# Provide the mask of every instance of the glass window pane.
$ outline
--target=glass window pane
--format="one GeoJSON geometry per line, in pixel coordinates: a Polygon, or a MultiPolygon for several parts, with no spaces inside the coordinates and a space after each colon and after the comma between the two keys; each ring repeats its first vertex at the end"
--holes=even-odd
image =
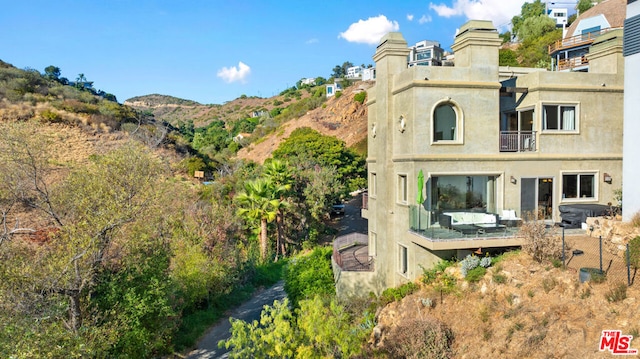
{"type": "Polygon", "coordinates": [[[583,198],[593,198],[595,197],[594,192],[595,192],[594,185],[594,175],[580,175],[580,197],[583,198]]]}
{"type": "Polygon", "coordinates": [[[577,183],[578,175],[563,175],[563,198],[577,198],[578,191],[577,190],[577,183]]]}
{"type": "Polygon", "coordinates": [[[559,129],[558,122],[558,106],[550,105],[544,105],[543,108],[543,129],[554,130],[559,129]]]}
{"type": "Polygon", "coordinates": [[[456,140],[456,129],[457,123],[456,114],[452,106],[448,104],[444,104],[437,107],[434,113],[434,141],[447,140],[456,140]]]}

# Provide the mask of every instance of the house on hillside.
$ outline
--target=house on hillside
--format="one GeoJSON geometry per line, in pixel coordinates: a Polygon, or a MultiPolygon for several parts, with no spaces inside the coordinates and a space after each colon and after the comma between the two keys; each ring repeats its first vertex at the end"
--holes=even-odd
{"type": "Polygon", "coordinates": [[[361,78],[362,76],[363,68],[360,66],[355,66],[347,68],[346,78],[350,79],[354,79],[361,78]]]}
{"type": "Polygon", "coordinates": [[[337,263],[345,263],[341,250],[351,248],[348,243],[334,250],[334,265],[339,295],[380,291],[415,279],[441,259],[462,258],[465,254],[521,245],[521,240],[516,235],[521,218],[532,216],[552,224],[561,222],[560,206],[606,204],[613,201],[615,190],[621,188],[622,172],[623,99],[622,31],[612,31],[592,43],[590,53],[590,72],[558,72],[498,67],[498,50],[502,42],[495,27],[490,21],[469,21],[461,27],[452,46],[455,56],[455,67],[425,66],[406,67],[410,50],[401,33],[390,33],[383,37],[374,55],[378,76],[375,86],[368,91],[368,189],[367,206],[361,212],[369,221],[366,249],[357,252],[369,255],[357,261],[367,264],[367,269],[352,272],[337,263]]]}
{"type": "Polygon", "coordinates": [[[557,41],[553,44],[549,46],[549,53],[552,58],[552,69],[556,71],[589,71],[589,49],[599,36],[609,31],[622,28],[624,24],[626,9],[626,0],[605,0],[586,11],[582,14],[569,26],[563,39],[557,41]]]}
{"type": "Polygon", "coordinates": [[[336,93],[342,91],[342,85],[338,82],[337,81],[332,84],[327,84],[326,87],[326,96],[327,98],[335,96],[336,93]]]}
{"type": "Polygon", "coordinates": [[[444,52],[439,43],[435,41],[423,40],[410,47],[409,46],[408,63],[408,67],[417,66],[441,66],[444,52]]]}
{"type": "Polygon", "coordinates": [[[567,24],[568,20],[568,9],[566,8],[559,8],[553,7],[551,8],[547,8],[546,12],[549,17],[553,19],[556,23],[556,27],[563,28],[567,24]]]}

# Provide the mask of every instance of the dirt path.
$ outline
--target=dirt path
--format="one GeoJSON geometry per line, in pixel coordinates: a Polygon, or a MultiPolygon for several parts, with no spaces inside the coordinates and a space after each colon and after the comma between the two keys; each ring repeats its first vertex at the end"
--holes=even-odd
{"type": "Polygon", "coordinates": [[[259,320],[262,310],[265,305],[272,305],[275,300],[282,300],[286,295],[284,291],[283,280],[270,287],[256,293],[251,299],[240,306],[232,310],[229,316],[218,321],[199,341],[196,348],[189,353],[187,358],[194,359],[227,358],[228,354],[227,350],[218,348],[218,341],[230,338],[230,326],[229,318],[231,317],[249,322],[255,320],[259,320]]]}

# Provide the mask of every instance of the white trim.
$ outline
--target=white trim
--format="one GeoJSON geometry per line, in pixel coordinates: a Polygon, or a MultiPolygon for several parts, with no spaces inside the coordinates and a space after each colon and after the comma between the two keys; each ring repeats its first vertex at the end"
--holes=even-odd
{"type": "Polygon", "coordinates": [[[430,145],[457,145],[464,144],[464,113],[460,105],[455,101],[448,97],[445,97],[435,103],[432,107],[430,111],[430,145]],[[456,118],[456,140],[442,140],[436,141],[435,139],[434,124],[435,111],[438,106],[447,104],[450,105],[454,111],[456,118]]]}
{"type": "MultiPolygon", "coordinates": [[[[600,170],[578,170],[576,171],[560,171],[559,192],[559,204],[573,203],[590,202],[599,201],[599,188],[600,170]],[[574,198],[564,198],[564,175],[594,175],[594,197],[586,197],[582,198],[578,197],[574,198]]],[[[577,187],[576,191],[577,191],[576,195],[579,195],[579,178],[578,180],[577,187]]]]}
{"type": "Polygon", "coordinates": [[[404,277],[408,278],[409,272],[409,251],[408,247],[400,243],[397,243],[398,247],[397,256],[397,273],[404,277]],[[403,253],[402,249],[404,249],[404,255],[403,257],[403,253]],[[403,264],[404,264],[404,268],[403,269],[403,264]],[[401,270],[405,270],[404,272],[401,270]],[[403,262],[404,259],[404,263],[403,262]]]}
{"type": "MultiPolygon", "coordinates": [[[[540,111],[539,122],[540,134],[580,134],[580,102],[568,102],[546,101],[540,101],[540,111]],[[552,129],[545,129],[544,122],[544,106],[558,106],[558,112],[562,106],[573,106],[575,110],[574,126],[574,130],[552,129]]],[[[560,114],[558,114],[558,127],[563,120],[560,114]]]]}
{"type": "Polygon", "coordinates": [[[368,193],[370,198],[376,198],[377,194],[377,175],[375,171],[371,171],[370,173],[369,171],[369,183],[368,187],[369,189],[369,193],[368,193]]]}
{"type": "Polygon", "coordinates": [[[374,257],[376,256],[377,248],[377,234],[374,230],[369,232],[368,245],[368,253],[370,257],[374,257]]]}
{"type": "Polygon", "coordinates": [[[396,203],[404,205],[408,205],[409,195],[409,188],[408,179],[409,177],[407,173],[396,173],[396,203]],[[404,184],[401,183],[401,178],[405,179],[404,180],[404,184]],[[404,185],[404,187],[401,186],[404,185]]]}

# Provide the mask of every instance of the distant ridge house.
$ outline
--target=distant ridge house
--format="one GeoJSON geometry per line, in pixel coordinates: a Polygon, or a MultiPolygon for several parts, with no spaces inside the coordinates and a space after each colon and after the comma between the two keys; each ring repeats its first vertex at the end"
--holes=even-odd
{"type": "Polygon", "coordinates": [[[326,98],[335,96],[336,93],[342,91],[342,85],[338,82],[336,81],[335,80],[333,84],[327,84],[326,87],[326,98]]]}
{"type": "Polygon", "coordinates": [[[377,293],[415,279],[441,259],[460,258],[469,253],[521,245],[520,239],[516,236],[518,219],[530,215],[552,223],[560,222],[559,205],[606,204],[614,200],[614,192],[622,185],[623,81],[622,30],[611,31],[593,41],[588,49],[589,72],[562,72],[498,67],[498,50],[501,44],[497,29],[488,21],[469,21],[460,28],[452,46],[455,56],[455,66],[407,66],[412,50],[400,33],[389,33],[382,38],[373,57],[377,71],[376,85],[368,90],[368,198],[361,215],[369,220],[365,246],[367,270],[352,271],[338,264],[345,262],[340,248],[334,248],[334,269],[338,294],[347,295],[372,291],[377,293]]]}
{"type": "Polygon", "coordinates": [[[599,36],[609,31],[617,29],[622,29],[625,20],[626,6],[626,0],[606,0],[586,11],[582,14],[569,26],[563,39],[557,41],[549,47],[548,51],[552,58],[552,69],[556,71],[588,71],[589,67],[589,49],[599,36]]]}
{"type": "Polygon", "coordinates": [[[360,66],[355,66],[347,68],[346,78],[351,79],[357,79],[362,77],[363,68],[360,66]]]}
{"type": "Polygon", "coordinates": [[[444,51],[440,46],[439,42],[424,40],[417,43],[413,46],[409,47],[408,62],[408,67],[417,66],[442,66],[443,55],[444,51]]]}
{"type": "Polygon", "coordinates": [[[304,78],[300,80],[301,84],[302,85],[315,85],[316,79],[317,78],[304,78]]]}

